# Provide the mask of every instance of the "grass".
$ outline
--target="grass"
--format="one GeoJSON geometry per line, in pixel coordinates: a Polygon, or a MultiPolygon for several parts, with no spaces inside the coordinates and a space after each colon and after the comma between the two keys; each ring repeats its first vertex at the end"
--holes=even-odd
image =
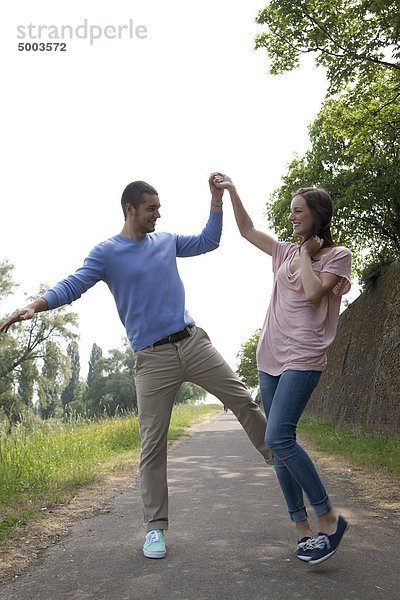
{"type": "MultiPolygon", "coordinates": [[[[137,462],[140,451],[140,441],[137,418],[131,415],[123,417],[93,420],[79,420],[68,423],[53,420],[33,423],[22,423],[10,434],[0,434],[0,540],[6,538],[12,530],[25,524],[40,513],[43,504],[56,504],[61,502],[74,490],[83,485],[96,481],[103,473],[118,469],[122,463],[128,461],[137,462]]],[[[172,414],[169,439],[175,439],[185,434],[187,428],[207,415],[217,414],[222,408],[217,405],[199,405],[184,404],[175,407],[172,414]]]]}
{"type": "Polygon", "coordinates": [[[343,458],[353,466],[370,470],[379,470],[396,475],[400,475],[400,438],[394,439],[386,439],[370,434],[352,432],[342,427],[331,425],[330,423],[302,416],[298,428],[299,434],[317,450],[328,454],[334,457],[343,458]]]}

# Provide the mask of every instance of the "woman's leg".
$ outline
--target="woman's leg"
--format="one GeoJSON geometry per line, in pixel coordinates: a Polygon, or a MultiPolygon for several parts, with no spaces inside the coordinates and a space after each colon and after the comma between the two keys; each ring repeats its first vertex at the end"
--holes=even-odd
{"type": "MultiPolygon", "coordinates": [[[[282,462],[278,455],[274,456],[274,463],[275,471],[287,504],[290,517],[295,524],[298,532],[298,539],[300,540],[306,537],[311,537],[312,535],[303,498],[303,492],[301,487],[291,473],[282,462]]],[[[259,371],[259,376],[260,392],[265,412],[269,423],[270,419],[271,409],[279,400],[278,396],[275,400],[276,392],[281,376],[272,376],[263,372],[259,371]]]]}
{"type": "Polygon", "coordinates": [[[306,516],[305,509],[299,506],[299,499],[298,486],[305,492],[318,517],[330,512],[332,506],[325,489],[309,456],[296,441],[296,432],[297,424],[320,377],[320,372],[312,371],[292,371],[286,371],[280,376],[269,412],[266,436],[267,446],[271,448],[278,464],[277,473],[293,521],[302,521],[306,516]]]}
{"type": "Polygon", "coordinates": [[[260,375],[260,389],[263,380],[265,389],[267,421],[266,444],[273,452],[277,475],[288,506],[290,517],[295,522],[299,536],[299,542],[295,552],[298,558],[312,565],[321,563],[329,558],[336,552],[343,537],[348,528],[348,522],[334,509],[312,461],[305,451],[297,444],[296,437],[297,424],[312,392],[319,381],[320,373],[313,371],[286,371],[280,377],[270,379],[265,373],[260,375]],[[311,533],[307,519],[304,505],[300,507],[301,488],[305,492],[317,516],[319,533],[317,538],[309,539],[311,533]]]}

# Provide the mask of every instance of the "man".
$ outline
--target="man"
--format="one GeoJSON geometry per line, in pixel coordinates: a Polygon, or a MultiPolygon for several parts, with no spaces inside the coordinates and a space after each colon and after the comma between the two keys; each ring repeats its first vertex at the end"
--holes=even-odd
{"type": "Polygon", "coordinates": [[[6,332],[12,323],[32,318],[35,313],[56,308],[74,301],[98,281],[105,281],[114,297],[118,312],[135,355],[135,375],[141,443],[140,476],[146,533],[143,550],[145,557],[162,558],[166,555],[165,532],[168,527],[167,448],[167,436],[174,399],[181,384],[187,380],[199,385],[220,399],[238,418],[253,444],[267,461],[271,452],[266,448],[264,440],[266,424],[265,418],[244,386],[212,345],[206,333],[195,326],[195,322],[185,308],[184,288],[177,269],[176,257],[195,256],[218,248],[222,227],[222,192],[213,184],[213,173],[209,179],[211,194],[211,208],[208,222],[199,236],[184,236],[161,232],[155,234],[155,225],[160,216],[160,201],[156,190],[146,182],[138,181],[129,184],[124,190],[121,201],[125,222],[121,233],[97,245],[91,252],[80,269],[44,293],[42,297],[21,309],[17,309],[0,327],[0,331],[6,332]]]}

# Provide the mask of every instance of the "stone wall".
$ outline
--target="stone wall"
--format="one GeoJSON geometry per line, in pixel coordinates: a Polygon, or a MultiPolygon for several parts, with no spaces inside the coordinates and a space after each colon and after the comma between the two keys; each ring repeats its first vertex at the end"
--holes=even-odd
{"type": "Polygon", "coordinates": [[[341,314],[336,338],[328,352],[328,367],[324,372],[307,408],[307,415],[349,428],[355,431],[363,431],[391,437],[400,435],[400,261],[395,261],[379,279],[371,289],[366,291],[341,314]]]}

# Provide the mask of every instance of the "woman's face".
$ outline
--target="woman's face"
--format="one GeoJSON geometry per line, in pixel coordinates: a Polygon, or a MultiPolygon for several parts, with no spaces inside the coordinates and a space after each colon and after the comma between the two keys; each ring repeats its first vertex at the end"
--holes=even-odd
{"type": "Polygon", "coordinates": [[[293,226],[293,231],[295,235],[304,238],[308,238],[313,231],[314,226],[313,217],[305,199],[301,195],[297,195],[292,199],[291,206],[291,210],[289,215],[289,219],[293,226]]]}

